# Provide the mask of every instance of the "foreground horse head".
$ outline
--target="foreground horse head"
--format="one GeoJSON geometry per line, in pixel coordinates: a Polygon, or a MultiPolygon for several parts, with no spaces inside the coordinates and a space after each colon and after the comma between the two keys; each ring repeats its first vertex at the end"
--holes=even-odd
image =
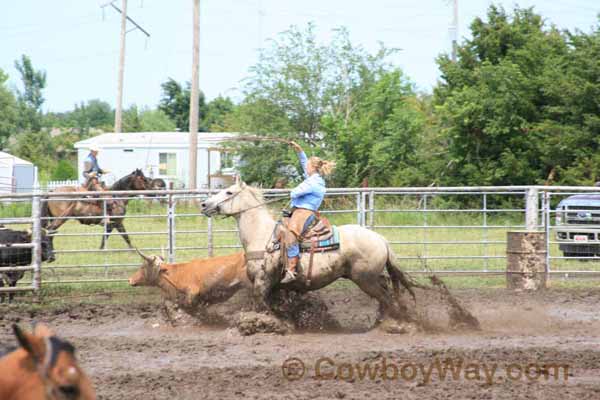
{"type": "Polygon", "coordinates": [[[263,203],[262,196],[259,190],[251,187],[242,182],[233,185],[221,191],[205,200],[201,205],[203,213],[207,216],[219,215],[235,216],[246,210],[257,206],[263,203]]]}
{"type": "Polygon", "coordinates": [[[89,379],[79,366],[75,357],[75,349],[70,343],[57,337],[44,325],[38,323],[33,333],[23,331],[16,324],[12,327],[20,345],[20,348],[0,359],[0,399],[12,400],[38,399],[43,400],[92,400],[96,398],[94,390],[89,379]]]}

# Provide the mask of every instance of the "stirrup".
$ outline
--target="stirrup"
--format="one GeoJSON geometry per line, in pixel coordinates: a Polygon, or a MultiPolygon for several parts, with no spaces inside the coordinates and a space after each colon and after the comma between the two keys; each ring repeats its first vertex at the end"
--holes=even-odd
{"type": "Polygon", "coordinates": [[[280,283],[284,284],[287,283],[294,281],[296,278],[296,274],[294,271],[286,270],[286,273],[284,277],[281,281],[280,283]]]}

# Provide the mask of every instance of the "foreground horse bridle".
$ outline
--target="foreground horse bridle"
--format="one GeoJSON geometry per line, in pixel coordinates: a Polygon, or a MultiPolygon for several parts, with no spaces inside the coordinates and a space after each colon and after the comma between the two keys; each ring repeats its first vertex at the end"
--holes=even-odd
{"type": "MultiPolygon", "coordinates": [[[[230,213],[221,213],[224,219],[229,216],[236,216],[241,214],[249,210],[261,207],[262,206],[285,199],[286,198],[278,198],[274,199],[268,200],[258,204],[236,212],[230,213]]],[[[219,205],[231,200],[240,194],[245,190],[241,188],[241,190],[218,202],[214,206],[214,208],[218,207],[219,205]]],[[[250,191],[255,200],[259,201],[252,191],[250,191]]]]}
{"type": "MultiPolygon", "coordinates": [[[[55,336],[43,337],[46,350],[42,362],[37,369],[37,372],[41,380],[44,387],[45,397],[46,400],[59,400],[69,398],[74,394],[65,392],[65,389],[74,390],[78,390],[72,386],[68,386],[62,387],[53,381],[49,376],[50,369],[55,366],[59,353],[63,351],[74,354],[75,350],[71,344],[62,340],[55,336]]],[[[77,373],[75,367],[71,366],[66,372],[70,374],[77,373]]]]}

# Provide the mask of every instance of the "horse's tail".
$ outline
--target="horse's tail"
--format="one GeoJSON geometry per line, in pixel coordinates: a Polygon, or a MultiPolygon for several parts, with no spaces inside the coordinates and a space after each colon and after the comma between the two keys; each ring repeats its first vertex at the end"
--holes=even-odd
{"type": "Polygon", "coordinates": [[[415,281],[407,274],[402,271],[398,262],[395,254],[388,243],[386,243],[388,256],[386,263],[386,269],[390,277],[392,284],[395,296],[400,299],[400,285],[401,285],[408,290],[414,300],[416,300],[415,294],[412,287],[418,287],[422,286],[415,281]]]}

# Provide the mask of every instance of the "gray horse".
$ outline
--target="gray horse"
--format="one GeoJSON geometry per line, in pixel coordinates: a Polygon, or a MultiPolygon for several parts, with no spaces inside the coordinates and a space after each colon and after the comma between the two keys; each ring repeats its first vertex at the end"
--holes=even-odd
{"type": "Polygon", "coordinates": [[[318,290],[341,278],[347,278],[357,284],[359,288],[379,302],[379,323],[385,320],[400,323],[410,330],[414,328],[415,317],[402,301],[401,292],[403,286],[412,294],[412,282],[399,268],[389,244],[381,235],[358,225],[344,225],[339,227],[341,247],[335,251],[314,254],[313,266],[310,279],[307,279],[308,254],[302,254],[299,279],[285,285],[280,285],[281,271],[280,253],[272,250],[272,236],[276,223],[268,211],[260,191],[243,183],[239,183],[221,191],[207,199],[202,205],[202,212],[208,216],[218,215],[233,216],[237,221],[241,241],[246,253],[248,278],[253,282],[254,295],[268,310],[272,310],[269,301],[269,295],[275,287],[303,292],[318,290]],[[384,269],[388,273],[390,280],[385,276],[384,269]]]}

